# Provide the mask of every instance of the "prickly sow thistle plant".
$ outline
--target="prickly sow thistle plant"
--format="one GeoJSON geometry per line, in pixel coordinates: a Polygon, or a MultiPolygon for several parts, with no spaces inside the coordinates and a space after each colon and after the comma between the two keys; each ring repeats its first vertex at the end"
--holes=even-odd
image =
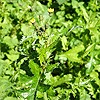
{"type": "Polygon", "coordinates": [[[99,45],[100,21],[99,6],[100,2],[97,0],[91,0],[88,2],[83,2],[75,0],[70,1],[62,0],[56,0],[52,1],[52,0],[47,1],[35,0],[34,2],[31,0],[21,1],[23,0],[17,1],[8,1],[4,0],[0,2],[0,60],[0,100],[55,100],[100,100],[100,78],[99,53],[100,46],[99,45]]]}

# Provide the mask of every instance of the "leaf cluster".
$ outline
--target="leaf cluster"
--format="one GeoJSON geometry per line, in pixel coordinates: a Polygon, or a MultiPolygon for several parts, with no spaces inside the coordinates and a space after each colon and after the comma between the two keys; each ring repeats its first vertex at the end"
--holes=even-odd
{"type": "Polygon", "coordinates": [[[100,4],[99,0],[90,0],[88,1],[80,0],[26,0],[1,0],[0,3],[0,100],[100,100],[100,41],[100,4]]]}

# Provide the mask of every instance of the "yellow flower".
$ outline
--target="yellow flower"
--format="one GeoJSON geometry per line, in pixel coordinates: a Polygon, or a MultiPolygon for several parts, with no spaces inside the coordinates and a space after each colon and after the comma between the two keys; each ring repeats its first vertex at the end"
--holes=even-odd
{"type": "Polygon", "coordinates": [[[29,22],[33,24],[35,21],[35,19],[33,18],[30,20],[31,21],[29,22]]]}
{"type": "Polygon", "coordinates": [[[48,11],[49,12],[51,13],[54,12],[54,8],[49,8],[48,11]]]}

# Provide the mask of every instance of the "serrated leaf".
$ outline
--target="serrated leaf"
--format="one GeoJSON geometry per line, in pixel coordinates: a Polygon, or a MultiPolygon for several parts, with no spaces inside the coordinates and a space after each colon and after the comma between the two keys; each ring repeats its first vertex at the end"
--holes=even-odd
{"type": "Polygon", "coordinates": [[[68,58],[70,61],[75,62],[81,62],[82,64],[82,62],[81,58],[78,57],[78,53],[84,50],[84,46],[82,45],[83,44],[79,45],[71,49],[64,53],[58,56],[61,58],[62,56],[64,60],[65,59],[68,58]]]}
{"type": "Polygon", "coordinates": [[[61,85],[61,84],[70,82],[72,79],[72,74],[68,74],[66,75],[65,75],[61,78],[60,78],[52,85],[55,86],[61,85]]]}
{"type": "Polygon", "coordinates": [[[28,96],[28,100],[35,99],[35,95],[37,88],[40,78],[40,70],[39,65],[32,60],[30,60],[29,63],[29,67],[31,70],[31,71],[34,75],[32,81],[33,81],[32,84],[32,89],[31,87],[29,94],[31,95],[28,96]]]}
{"type": "Polygon", "coordinates": [[[40,49],[38,47],[37,51],[39,54],[39,59],[41,66],[44,61],[45,63],[46,51],[46,47],[45,49],[43,45],[40,49]]]}
{"type": "Polygon", "coordinates": [[[29,68],[30,68],[32,73],[33,73],[35,77],[39,77],[40,71],[39,65],[32,60],[30,60],[29,63],[29,68]]]}

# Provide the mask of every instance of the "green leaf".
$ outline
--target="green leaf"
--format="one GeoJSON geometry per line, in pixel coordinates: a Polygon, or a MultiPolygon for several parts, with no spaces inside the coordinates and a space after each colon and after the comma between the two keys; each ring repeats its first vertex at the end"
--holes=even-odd
{"type": "Polygon", "coordinates": [[[96,65],[95,67],[95,71],[96,69],[99,73],[100,71],[100,65],[96,65]]]}
{"type": "Polygon", "coordinates": [[[47,95],[46,91],[45,93],[44,91],[44,100],[48,100],[47,95]]]}
{"type": "Polygon", "coordinates": [[[66,2],[66,0],[56,0],[58,3],[60,5],[66,2]]]}
{"type": "Polygon", "coordinates": [[[32,84],[32,78],[34,77],[30,77],[26,75],[22,75],[22,73],[19,78],[20,83],[21,85],[21,83],[26,85],[27,87],[28,84],[32,84]]]}
{"type": "MultiPolygon", "coordinates": [[[[90,95],[89,94],[87,94],[86,90],[84,88],[83,91],[81,92],[81,95],[80,95],[80,100],[91,100],[90,95]]],[[[82,89],[81,89],[82,90],[82,89]]]]}
{"type": "Polygon", "coordinates": [[[11,51],[10,49],[9,54],[5,53],[8,59],[12,61],[14,61],[18,59],[19,57],[19,52],[12,50],[11,51]]]}
{"type": "Polygon", "coordinates": [[[37,91],[37,96],[38,98],[42,98],[43,97],[43,93],[42,93],[39,91],[37,91]]]}
{"type": "MultiPolygon", "coordinates": [[[[4,19],[2,23],[0,23],[0,27],[1,25],[3,29],[1,29],[2,35],[5,36],[3,35],[8,35],[8,33],[13,27],[11,23],[11,21],[7,14],[10,14],[6,11],[5,10],[6,15],[5,13],[2,17],[5,17],[2,19],[4,19]]],[[[1,10],[0,12],[1,13],[1,10]]],[[[3,14],[1,14],[1,15],[2,15],[3,14]]]]}
{"type": "Polygon", "coordinates": [[[5,36],[3,40],[3,42],[7,44],[10,48],[12,48],[18,44],[18,40],[16,36],[11,37],[7,36],[5,36]]]}
{"type": "Polygon", "coordinates": [[[25,36],[29,36],[33,34],[34,30],[34,27],[32,26],[27,25],[29,24],[21,24],[21,30],[25,36]]]}
{"type": "Polygon", "coordinates": [[[57,64],[51,64],[46,67],[46,70],[50,72],[51,71],[55,68],[59,66],[59,63],[55,63],[57,64]]]}
{"type": "Polygon", "coordinates": [[[50,72],[45,74],[46,76],[46,81],[45,79],[44,84],[46,84],[51,85],[55,87],[60,85],[64,83],[66,83],[66,84],[72,80],[72,75],[70,74],[65,75],[62,77],[57,76],[53,77],[50,72]]]}
{"type": "Polygon", "coordinates": [[[82,64],[83,60],[82,62],[81,58],[78,57],[78,53],[84,50],[84,46],[82,45],[83,44],[79,45],[71,49],[64,53],[58,56],[61,57],[58,59],[63,59],[61,58],[66,59],[67,57],[70,61],[75,62],[81,62],[82,64]]]}
{"type": "Polygon", "coordinates": [[[61,39],[62,43],[62,46],[64,50],[67,50],[68,48],[68,44],[67,37],[63,36],[61,39]]]}
{"type": "Polygon", "coordinates": [[[66,84],[72,80],[72,74],[66,74],[68,75],[64,75],[62,78],[58,78],[57,81],[52,85],[54,86],[58,86],[64,83],[66,83],[66,84]]]}
{"type": "Polygon", "coordinates": [[[91,75],[89,74],[93,71],[94,67],[93,65],[96,63],[94,57],[93,59],[92,55],[89,61],[85,66],[87,68],[86,71],[86,75],[91,75]]]}
{"type": "Polygon", "coordinates": [[[7,97],[3,100],[17,100],[17,98],[11,97],[7,97]]]}
{"type": "Polygon", "coordinates": [[[6,55],[8,58],[9,59],[12,61],[14,61],[18,59],[19,57],[19,55],[15,54],[13,54],[9,55],[11,54],[6,54],[6,55]]]}
{"type": "Polygon", "coordinates": [[[38,48],[37,47],[37,51],[39,54],[39,60],[41,65],[45,62],[46,52],[46,47],[45,49],[43,45],[40,49],[38,48]]]}
{"type": "Polygon", "coordinates": [[[99,9],[100,4],[99,0],[89,0],[87,5],[84,0],[0,0],[0,100],[12,100],[17,98],[19,100],[71,100],[69,99],[78,100],[93,100],[91,99],[97,100],[99,99],[100,85],[100,43],[100,13],[99,9]],[[81,26],[81,28],[77,28],[81,26]]]}
{"type": "Polygon", "coordinates": [[[72,0],[72,4],[73,8],[78,8],[78,2],[76,0],[72,0]]]}
{"type": "Polygon", "coordinates": [[[31,70],[31,71],[34,75],[34,76],[38,78],[40,74],[40,70],[39,65],[32,60],[30,60],[29,63],[29,67],[31,70]]]}
{"type": "Polygon", "coordinates": [[[29,67],[31,70],[31,71],[34,75],[33,80],[32,78],[33,83],[32,81],[32,86],[30,90],[28,98],[29,100],[34,99],[36,98],[35,94],[37,89],[38,83],[39,85],[40,75],[40,71],[41,71],[38,64],[36,63],[32,60],[30,60],[29,63],[29,67]]]}
{"type": "Polygon", "coordinates": [[[46,7],[39,2],[38,1],[36,2],[38,6],[42,11],[43,13],[46,9],[46,7]]]}
{"type": "Polygon", "coordinates": [[[100,81],[98,72],[94,71],[93,70],[90,74],[90,77],[95,80],[95,83],[100,86],[100,81]]]}
{"type": "Polygon", "coordinates": [[[9,82],[8,78],[10,77],[5,77],[7,76],[3,77],[0,77],[0,96],[1,94],[0,99],[2,100],[3,100],[3,99],[9,92],[10,90],[11,92],[11,88],[12,84],[13,83],[9,82]]]}
{"type": "Polygon", "coordinates": [[[87,12],[83,5],[80,5],[80,9],[82,10],[84,18],[88,24],[89,21],[89,17],[87,12]]]}
{"type": "Polygon", "coordinates": [[[1,76],[3,72],[4,66],[5,65],[3,60],[0,60],[0,76],[1,76]]]}
{"type": "Polygon", "coordinates": [[[12,74],[13,68],[10,68],[10,65],[12,62],[8,60],[0,60],[0,74],[1,76],[8,71],[8,73],[9,71],[11,75],[11,72],[12,74]],[[8,69],[9,69],[10,70],[8,70],[8,69]]]}
{"type": "Polygon", "coordinates": [[[95,43],[94,43],[90,45],[89,45],[85,51],[83,55],[83,58],[89,54],[94,48],[95,43]]]}

